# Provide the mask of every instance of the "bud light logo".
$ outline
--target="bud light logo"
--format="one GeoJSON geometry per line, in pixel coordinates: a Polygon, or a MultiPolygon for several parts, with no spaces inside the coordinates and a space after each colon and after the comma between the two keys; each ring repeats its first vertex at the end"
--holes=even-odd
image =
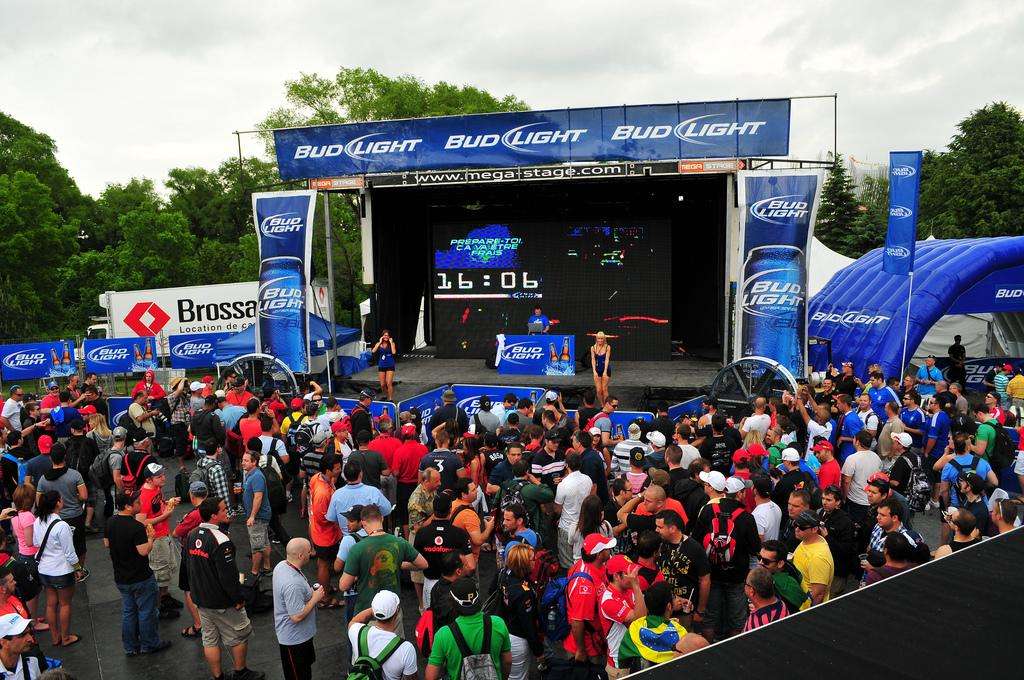
{"type": "Polygon", "coordinates": [[[910,252],[908,248],[903,246],[890,246],[885,248],[885,254],[891,257],[902,258],[906,258],[910,256],[910,252]]]}
{"type": "Polygon", "coordinates": [[[996,290],[995,299],[1015,299],[1024,297],[1024,289],[1018,288],[1001,288],[996,290]]]}
{"type": "Polygon", "coordinates": [[[802,194],[789,195],[762,199],[752,204],[749,211],[753,217],[766,222],[782,226],[788,226],[787,221],[805,218],[808,214],[809,203],[803,199],[802,194]]]}
{"type": "Polygon", "coordinates": [[[501,134],[494,133],[475,135],[449,135],[444,147],[445,150],[495,147],[499,144],[510,150],[521,153],[537,153],[541,150],[532,147],[555,145],[579,142],[581,138],[588,130],[584,129],[555,130],[549,129],[535,129],[539,126],[551,126],[548,122],[541,121],[515,127],[501,134]]]}
{"type": "Polygon", "coordinates": [[[799,271],[791,269],[772,269],[767,270],[744,282],[742,304],[744,312],[755,316],[788,318],[804,301],[802,286],[796,281],[786,280],[799,276],[799,271]]]}
{"type": "Polygon", "coordinates": [[[89,350],[87,354],[87,360],[91,362],[104,363],[117,362],[127,360],[129,356],[129,351],[127,347],[114,346],[110,345],[103,345],[89,350]]]}
{"type": "Polygon", "coordinates": [[[258,304],[260,317],[270,319],[292,319],[295,312],[301,312],[304,308],[303,289],[288,284],[293,278],[287,276],[272,279],[260,283],[258,291],[258,304]]]}
{"type": "Polygon", "coordinates": [[[718,118],[728,114],[707,114],[679,122],[673,129],[674,136],[687,143],[707,146],[713,144],[713,141],[702,141],[708,138],[725,137],[749,135],[756,135],[761,127],[767,125],[767,121],[729,122],[719,122],[707,121],[706,119],[718,118]]]}
{"type": "Polygon", "coordinates": [[[876,315],[860,311],[850,311],[842,313],[837,313],[815,312],[811,317],[811,321],[826,324],[838,324],[844,327],[849,328],[858,325],[873,325],[889,321],[891,317],[882,315],[876,315]]]}
{"type": "Polygon", "coordinates": [[[916,173],[915,168],[911,166],[901,165],[891,167],[890,174],[892,177],[905,178],[913,177],[916,173]]]}
{"type": "MultiPolygon", "coordinates": [[[[471,419],[480,409],[480,400],[483,395],[477,395],[459,401],[456,403],[457,407],[463,410],[471,419]]],[[[490,396],[492,404],[501,402],[501,395],[495,394],[490,396]]]]}
{"type": "Polygon", "coordinates": [[[44,364],[46,360],[45,353],[32,351],[20,351],[7,355],[3,360],[3,366],[12,369],[24,369],[44,364]]]}
{"type": "Polygon", "coordinates": [[[901,219],[911,217],[913,213],[910,208],[903,206],[896,205],[889,208],[889,216],[894,218],[901,219]]]}
{"type": "Polygon", "coordinates": [[[120,422],[123,417],[128,413],[127,408],[115,414],[112,419],[112,422],[116,424],[120,422]]]}
{"type": "Polygon", "coordinates": [[[186,341],[175,345],[171,347],[171,352],[172,356],[185,359],[208,355],[213,352],[213,343],[205,341],[186,341]]]}
{"type": "Polygon", "coordinates": [[[502,361],[509,361],[513,363],[522,363],[536,361],[544,357],[545,348],[541,345],[520,342],[507,345],[502,354],[502,361]]]}
{"type": "Polygon", "coordinates": [[[301,231],[303,226],[303,218],[296,213],[292,212],[288,213],[283,213],[269,216],[263,219],[260,225],[260,231],[266,237],[279,239],[286,238],[287,236],[301,231]]]}
{"type": "Polygon", "coordinates": [[[293,159],[312,159],[338,157],[343,154],[355,160],[366,161],[374,160],[366,156],[413,152],[423,140],[419,138],[411,139],[373,139],[381,136],[385,133],[372,133],[355,138],[345,144],[313,145],[299,145],[296,149],[293,159]]]}

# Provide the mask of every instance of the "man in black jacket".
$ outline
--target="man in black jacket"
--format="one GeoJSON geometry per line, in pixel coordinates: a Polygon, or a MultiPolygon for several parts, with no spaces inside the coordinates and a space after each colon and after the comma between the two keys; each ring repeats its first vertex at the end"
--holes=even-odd
{"type": "Polygon", "coordinates": [[[353,437],[357,437],[361,431],[365,431],[370,433],[372,439],[373,429],[372,417],[369,410],[374,395],[367,390],[362,390],[358,396],[358,405],[352,409],[350,416],[351,430],[353,437]]]}
{"type": "Polygon", "coordinates": [[[213,412],[217,409],[218,401],[216,396],[211,395],[205,398],[203,409],[194,415],[191,420],[191,431],[199,446],[199,452],[206,452],[213,454],[219,446],[223,446],[226,436],[224,426],[219,417],[213,412]]]}
{"type": "Polygon", "coordinates": [[[857,557],[857,538],[854,523],[847,513],[841,507],[842,502],[841,493],[836,487],[828,487],[822,491],[822,507],[819,513],[825,529],[824,535],[833,558],[834,568],[834,576],[830,589],[830,599],[857,588],[856,574],[859,568],[859,561],[857,557]]]}
{"type": "Polygon", "coordinates": [[[244,600],[239,581],[239,572],[235,562],[235,548],[229,537],[217,526],[229,523],[227,504],[220,498],[212,496],[201,502],[199,512],[202,523],[188,535],[186,542],[189,580],[192,598],[199,610],[205,659],[215,680],[222,679],[220,643],[230,649],[234,667],[234,680],[262,680],[266,675],[246,668],[247,644],[253,633],[244,605],[244,600]]]}

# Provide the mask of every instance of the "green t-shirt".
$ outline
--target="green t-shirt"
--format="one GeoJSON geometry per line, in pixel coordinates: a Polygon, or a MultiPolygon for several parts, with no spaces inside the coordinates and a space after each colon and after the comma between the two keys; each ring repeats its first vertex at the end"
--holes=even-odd
{"type": "Polygon", "coordinates": [[[988,461],[996,440],[996,427],[1000,427],[996,418],[992,418],[979,425],[974,439],[979,442],[983,441],[986,442],[985,452],[980,456],[988,461]]]}
{"type": "Polygon", "coordinates": [[[773,580],[776,589],[789,608],[793,611],[793,606],[799,609],[807,599],[807,593],[803,589],[800,582],[784,571],[773,574],[773,580]]]}
{"type": "MultiPolygon", "coordinates": [[[[444,626],[436,633],[430,653],[428,663],[446,669],[448,678],[458,680],[461,671],[462,655],[449,626],[444,626]]],[[[501,661],[501,655],[505,652],[510,652],[510,638],[505,622],[497,617],[491,615],[491,645],[490,654],[499,678],[503,677],[501,661]]],[[[458,626],[470,650],[475,652],[481,649],[483,642],[483,614],[479,612],[473,615],[457,617],[454,625],[458,626]]]]}
{"type": "Polygon", "coordinates": [[[358,595],[355,606],[357,612],[369,608],[373,598],[381,590],[389,590],[397,594],[401,593],[399,577],[402,562],[414,562],[419,554],[407,540],[388,534],[366,537],[351,547],[345,562],[344,573],[356,576],[358,595]]]}
{"type": "Polygon", "coordinates": [[[780,442],[770,446],[768,450],[769,458],[769,469],[774,468],[781,464],[781,458],[782,452],[786,447],[786,445],[780,442]]]}

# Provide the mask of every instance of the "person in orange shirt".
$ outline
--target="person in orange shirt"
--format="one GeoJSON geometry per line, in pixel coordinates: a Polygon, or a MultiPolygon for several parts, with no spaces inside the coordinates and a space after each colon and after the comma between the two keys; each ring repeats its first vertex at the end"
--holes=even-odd
{"type": "Polygon", "coordinates": [[[236,384],[230,389],[225,391],[225,398],[229,404],[242,407],[246,407],[251,399],[256,397],[246,389],[247,385],[247,380],[242,380],[236,384]]]}
{"type": "Polygon", "coordinates": [[[24,603],[17,597],[16,593],[17,585],[10,565],[4,564],[0,569],[0,616],[14,613],[26,619],[32,620],[24,603]]]}
{"type": "Polygon", "coordinates": [[[490,516],[482,522],[474,506],[477,499],[478,487],[474,482],[464,478],[459,478],[454,487],[458,499],[453,502],[450,516],[452,524],[465,530],[470,536],[474,556],[479,557],[480,547],[489,541],[495,526],[495,518],[490,516]]]}
{"type": "MultiPolygon", "coordinates": [[[[337,553],[342,534],[338,524],[327,519],[326,515],[335,487],[336,480],[341,473],[342,458],[325,452],[319,462],[319,472],[309,479],[308,504],[309,534],[317,560],[317,580],[326,593],[331,593],[331,569],[337,553]]],[[[322,608],[334,608],[340,605],[334,597],[323,599],[321,604],[322,608]]]]}

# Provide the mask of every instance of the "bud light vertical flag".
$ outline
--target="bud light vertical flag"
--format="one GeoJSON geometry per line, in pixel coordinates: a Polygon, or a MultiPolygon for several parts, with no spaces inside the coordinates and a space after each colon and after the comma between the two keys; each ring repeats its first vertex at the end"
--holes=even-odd
{"type": "Polygon", "coordinates": [[[738,199],[743,209],[741,215],[742,268],[736,338],[738,356],[757,356],[775,360],[799,378],[806,374],[807,276],[806,257],[811,239],[824,174],[820,171],[792,170],[740,171],[738,199]]]}
{"type": "Polygon", "coordinates": [[[915,252],[919,198],[920,174],[922,159],[922,152],[918,151],[890,153],[888,226],[883,257],[883,271],[890,274],[907,275],[912,272],[915,252]]]}
{"type": "Polygon", "coordinates": [[[312,224],[315,208],[316,191],[302,191],[253,193],[253,213],[260,249],[260,272],[257,296],[258,316],[255,330],[257,352],[274,356],[296,373],[305,373],[310,370],[308,312],[306,305],[306,290],[310,275],[312,224]]]}

